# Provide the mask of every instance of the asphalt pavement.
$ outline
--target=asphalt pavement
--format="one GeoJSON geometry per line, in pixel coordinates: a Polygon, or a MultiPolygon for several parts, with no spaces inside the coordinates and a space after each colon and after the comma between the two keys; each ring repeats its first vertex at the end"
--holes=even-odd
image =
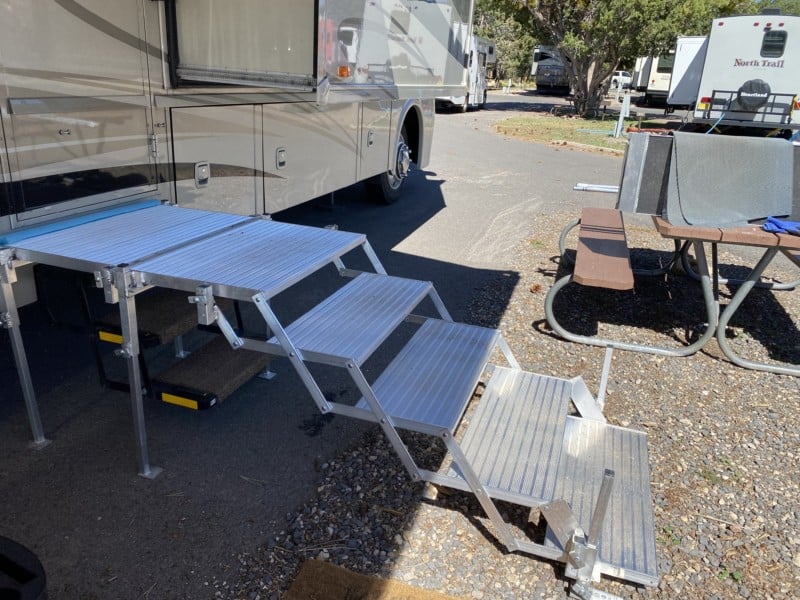
{"type": "MultiPolygon", "coordinates": [[[[151,462],[165,470],[155,481],[138,477],[128,394],[104,389],[99,383],[87,334],[52,324],[37,304],[21,309],[22,329],[46,435],[52,443],[42,450],[29,449],[30,431],[6,333],[0,333],[0,449],[0,535],[16,540],[38,554],[47,574],[48,598],[211,598],[211,580],[223,581],[235,573],[237,553],[254,549],[285,527],[285,515],[315,495],[321,464],[357,442],[367,425],[340,417],[322,417],[287,362],[279,360],[272,365],[279,377],[270,381],[255,379],[213,410],[193,412],[154,401],[144,403],[151,462]]],[[[618,184],[621,158],[510,139],[496,133],[491,124],[518,111],[546,111],[565,100],[528,93],[491,93],[485,110],[437,115],[431,164],[411,174],[403,199],[390,206],[370,204],[361,184],[275,215],[275,219],[365,233],[389,274],[432,281],[455,319],[462,317],[477,290],[499,277],[518,278],[509,261],[511,250],[524,242],[537,215],[589,205],[610,206],[614,196],[573,191],[575,183],[618,184]]],[[[290,312],[301,302],[320,294],[315,284],[297,286],[276,301],[276,310],[290,312]]],[[[345,383],[336,373],[323,373],[324,392],[334,398],[345,394],[345,383]]],[[[168,349],[151,356],[153,361],[166,360],[168,349]]],[[[364,257],[353,256],[351,266],[362,266],[364,257]]],[[[202,342],[200,334],[187,342],[191,345],[202,342]]],[[[66,299],[55,304],[66,311],[66,299]]]]}

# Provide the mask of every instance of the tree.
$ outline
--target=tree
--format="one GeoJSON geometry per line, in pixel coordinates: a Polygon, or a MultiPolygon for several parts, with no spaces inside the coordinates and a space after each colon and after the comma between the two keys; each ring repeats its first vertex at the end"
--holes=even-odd
{"type": "Polygon", "coordinates": [[[712,18],[739,13],[741,9],[771,3],[757,0],[569,0],[494,0],[493,5],[504,5],[506,10],[525,8],[532,15],[536,36],[541,40],[557,47],[571,63],[570,79],[574,93],[573,100],[577,113],[582,114],[599,109],[603,96],[602,85],[625,59],[631,60],[635,56],[658,54],[672,48],[677,35],[706,34],[712,18]]]}
{"type": "Polygon", "coordinates": [[[532,34],[533,30],[532,18],[526,10],[519,10],[512,12],[498,8],[489,0],[477,0],[475,8],[474,31],[477,35],[488,38],[494,43],[497,56],[495,70],[497,79],[503,79],[511,77],[524,77],[530,73],[532,51],[536,41],[532,34]]]}

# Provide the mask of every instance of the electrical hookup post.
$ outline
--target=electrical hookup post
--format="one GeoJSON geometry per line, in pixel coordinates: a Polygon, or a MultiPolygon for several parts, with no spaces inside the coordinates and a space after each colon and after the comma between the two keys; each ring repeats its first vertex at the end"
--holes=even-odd
{"type": "Polygon", "coordinates": [[[622,101],[622,105],[620,111],[618,120],[614,130],[613,136],[617,138],[621,136],[624,130],[624,119],[630,116],[630,104],[631,98],[629,93],[626,93],[623,97],[622,101]]]}

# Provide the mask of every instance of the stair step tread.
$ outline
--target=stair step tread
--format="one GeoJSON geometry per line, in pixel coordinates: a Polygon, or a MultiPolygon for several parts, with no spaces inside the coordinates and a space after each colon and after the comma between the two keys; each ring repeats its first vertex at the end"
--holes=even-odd
{"type": "MultiPolygon", "coordinates": [[[[316,353],[323,357],[305,356],[310,360],[324,360],[324,356],[335,357],[361,365],[429,293],[432,288],[432,283],[378,274],[363,273],[288,326],[285,331],[293,344],[305,354],[316,353]]],[[[266,344],[276,346],[278,341],[274,336],[266,344]]]]}
{"type": "Polygon", "coordinates": [[[187,397],[189,404],[199,398],[205,398],[210,405],[222,402],[253,377],[265,369],[269,365],[270,357],[260,352],[240,349],[234,351],[223,336],[216,336],[213,340],[158,374],[153,380],[158,396],[166,401],[164,393],[181,398],[187,397]]]}
{"type": "MultiPolygon", "coordinates": [[[[474,412],[470,417],[461,444],[464,454],[478,477],[492,497],[532,507],[552,499],[556,485],[557,470],[569,406],[572,381],[496,366],[474,412]]],[[[461,478],[458,467],[454,465],[449,474],[461,478]]]]}
{"type": "MultiPolygon", "coordinates": [[[[371,387],[384,411],[391,416],[397,427],[417,431],[436,433],[444,429],[454,431],[496,344],[500,334],[496,330],[465,324],[428,318],[371,387]]],[[[370,411],[367,402],[362,398],[356,405],[356,409],[370,411]]]]}
{"type": "MultiPolygon", "coordinates": [[[[187,292],[166,288],[154,288],[136,296],[136,312],[140,341],[147,341],[148,345],[169,343],[179,336],[188,332],[197,327],[197,308],[189,302],[187,292]]],[[[95,323],[99,333],[121,336],[120,312],[114,309],[95,323]]],[[[231,301],[221,297],[217,302],[221,309],[225,310],[232,305],[231,301]]]]}
{"type": "MultiPolygon", "coordinates": [[[[599,541],[599,556],[602,563],[601,572],[647,585],[656,585],[658,580],[654,519],[650,489],[650,473],[646,433],[611,425],[601,422],[569,416],[567,420],[557,482],[553,498],[567,500],[583,531],[588,531],[605,469],[614,469],[615,475],[610,502],[599,541]]],[[[547,546],[560,547],[552,535],[548,535],[547,546]]]]}

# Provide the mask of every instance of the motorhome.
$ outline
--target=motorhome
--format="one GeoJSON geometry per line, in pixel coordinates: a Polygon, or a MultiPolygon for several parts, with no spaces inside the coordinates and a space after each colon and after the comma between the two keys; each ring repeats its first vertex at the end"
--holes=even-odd
{"type": "Polygon", "coordinates": [[[3,135],[0,145],[0,233],[141,197],[157,197],[178,205],[242,214],[270,214],[364,180],[382,200],[397,199],[411,164],[426,165],[431,147],[435,96],[459,90],[463,80],[462,56],[447,47],[452,30],[472,21],[472,0],[429,3],[415,0],[337,1],[318,3],[311,0],[199,4],[183,0],[147,1],[26,2],[6,1],[0,36],[0,101],[3,135]]]}
{"type": "Polygon", "coordinates": [[[708,42],[708,36],[678,36],[676,43],[674,64],[666,104],[666,112],[672,112],[676,109],[693,109],[696,101],[708,42]]]}
{"type": "Polygon", "coordinates": [[[536,46],[533,51],[531,74],[534,78],[537,90],[563,94],[569,94],[571,87],[570,75],[569,70],[570,66],[568,61],[557,48],[550,46],[536,46]]]}
{"type": "Polygon", "coordinates": [[[465,88],[459,96],[436,97],[436,106],[449,109],[459,108],[463,113],[472,108],[482,108],[486,103],[488,91],[488,78],[487,74],[489,67],[496,62],[495,44],[490,40],[473,34],[468,37],[467,49],[465,53],[466,79],[465,88]]]}
{"type": "Polygon", "coordinates": [[[698,99],[693,115],[693,122],[724,126],[728,125],[775,129],[797,129],[800,118],[800,81],[796,75],[800,70],[800,16],[773,14],[719,18],[712,21],[707,50],[698,89],[698,99]]]}

